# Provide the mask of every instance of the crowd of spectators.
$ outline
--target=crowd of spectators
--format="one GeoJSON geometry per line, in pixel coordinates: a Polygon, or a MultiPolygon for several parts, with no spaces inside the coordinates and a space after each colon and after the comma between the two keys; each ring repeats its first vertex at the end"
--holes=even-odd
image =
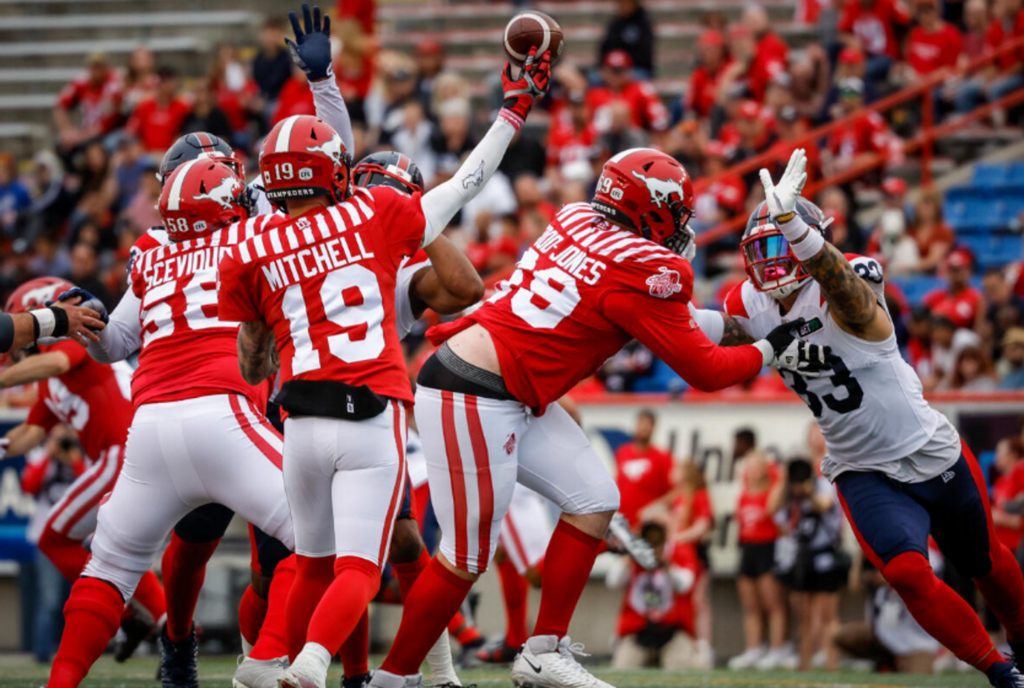
{"type": "MultiPolygon", "coordinates": [[[[833,239],[842,249],[883,258],[889,275],[937,275],[950,278],[948,291],[926,304],[933,318],[914,318],[911,304],[900,303],[907,334],[902,342],[930,388],[974,389],[1019,384],[1021,363],[1010,332],[1021,323],[1016,301],[1003,298],[995,272],[983,279],[994,284],[980,293],[959,278],[970,255],[959,253],[957,234],[942,220],[943,196],[929,190],[910,204],[904,179],[883,173],[903,165],[903,143],[914,131],[920,112],[885,116],[863,108],[897,89],[967,63],[1024,36],[1022,0],[835,0],[831,3],[806,0],[796,23],[774,22],[763,5],[750,3],[734,21],[714,9],[703,13],[695,40],[682,42],[693,65],[681,95],[668,95],[658,74],[668,41],[655,41],[654,19],[641,0],[616,0],[614,14],[591,61],[573,53],[557,65],[551,94],[532,126],[518,136],[492,183],[458,216],[449,231],[490,285],[504,277],[561,204],[589,199],[602,163],[622,149],[650,145],[672,153],[700,181],[692,224],[699,234],[747,214],[761,198],[755,170],[733,174],[732,165],[769,151],[777,167],[812,128],[845,117],[826,137],[800,143],[808,149],[811,181],[850,171],[854,180],[817,190],[816,199],[832,220],[833,239]],[[945,344],[945,319],[978,335],[960,366],[962,331],[945,344]],[[878,206],[878,221],[862,221],[865,199],[878,206]],[[858,176],[851,171],[881,159],[882,167],[858,176]]],[[[82,75],[66,86],[54,107],[55,145],[26,160],[0,155],[0,296],[31,276],[55,274],[86,284],[112,307],[125,289],[124,268],[132,242],[159,219],[154,209],[160,189],[154,175],[163,152],[180,134],[204,129],[232,143],[253,177],[260,138],[286,115],[314,112],[311,90],[285,49],[286,23],[270,16],[253,37],[217,46],[203,75],[183,75],[140,46],[121,69],[103,54],[90,55],[82,75]]],[[[390,49],[375,32],[375,0],[338,3],[333,32],[336,39],[335,75],[355,123],[356,159],[375,149],[396,148],[417,162],[429,187],[445,180],[474,145],[492,110],[478,108],[480,90],[452,65],[441,36],[419,40],[409,52],[390,49]]],[[[936,114],[950,118],[1024,86],[1022,62],[1014,51],[979,72],[945,79],[936,89],[936,114]]],[[[713,307],[742,274],[736,233],[712,241],[697,257],[698,294],[713,307]]],[[[632,390],[631,378],[644,377],[643,352],[635,352],[639,364],[612,389],[632,390]]],[[[1012,110],[996,112],[991,121],[1001,125],[1012,110]]],[[[499,95],[496,72],[486,86],[499,95]]],[[[1004,278],[1017,279],[1010,265],[1004,278]]]]}

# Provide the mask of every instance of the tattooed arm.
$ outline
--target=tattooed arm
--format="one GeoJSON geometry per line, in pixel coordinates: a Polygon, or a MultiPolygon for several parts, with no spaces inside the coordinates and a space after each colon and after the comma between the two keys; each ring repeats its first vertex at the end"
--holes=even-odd
{"type": "Polygon", "coordinates": [[[270,329],[261,321],[251,321],[242,323],[239,329],[237,344],[240,371],[244,380],[252,385],[257,385],[266,379],[276,371],[279,366],[278,352],[270,329]]]}
{"type": "Polygon", "coordinates": [[[739,321],[727,313],[714,310],[696,308],[693,303],[689,304],[691,314],[698,326],[712,342],[721,346],[738,346],[754,343],[755,339],[748,335],[739,321]]]}
{"type": "Polygon", "coordinates": [[[755,340],[746,332],[737,319],[725,313],[722,313],[724,328],[723,334],[719,344],[722,346],[739,346],[753,343],[755,340]]]}

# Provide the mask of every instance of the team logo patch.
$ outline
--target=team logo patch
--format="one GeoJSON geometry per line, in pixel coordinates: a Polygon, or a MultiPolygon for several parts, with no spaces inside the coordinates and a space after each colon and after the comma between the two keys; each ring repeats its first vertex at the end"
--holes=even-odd
{"type": "Polygon", "coordinates": [[[810,335],[823,329],[823,325],[819,317],[814,317],[813,319],[803,324],[796,333],[796,336],[800,338],[805,338],[810,335]]]}
{"type": "Polygon", "coordinates": [[[463,178],[462,183],[464,189],[468,189],[471,187],[478,187],[483,183],[484,173],[484,162],[482,159],[477,170],[469,174],[463,178]]]}
{"type": "Polygon", "coordinates": [[[218,185],[205,194],[194,195],[192,200],[210,200],[216,202],[225,210],[230,210],[236,195],[236,191],[241,187],[238,178],[230,177],[224,177],[218,185]]]}
{"type": "Polygon", "coordinates": [[[644,182],[651,196],[651,200],[660,209],[663,203],[671,203],[670,194],[677,194],[680,200],[684,197],[684,193],[681,183],[676,180],[669,180],[649,177],[634,170],[632,172],[633,176],[644,182]]]}
{"type": "Polygon", "coordinates": [[[312,169],[303,167],[299,171],[298,177],[303,181],[310,181],[313,177],[313,173],[312,169]]]}
{"type": "Polygon", "coordinates": [[[514,452],[516,444],[516,438],[515,433],[511,433],[508,438],[504,445],[504,449],[507,455],[510,455],[514,452]]]}
{"type": "Polygon", "coordinates": [[[955,471],[946,471],[941,474],[942,479],[944,483],[948,483],[955,478],[955,471]]]}
{"type": "Polygon", "coordinates": [[[679,272],[661,266],[658,273],[647,278],[646,283],[649,287],[651,295],[658,298],[667,299],[682,291],[682,287],[679,272]]]}
{"type": "Polygon", "coordinates": [[[319,152],[333,159],[335,163],[341,165],[344,161],[344,147],[339,135],[336,132],[330,139],[321,145],[308,147],[305,149],[309,152],[319,152]]]}

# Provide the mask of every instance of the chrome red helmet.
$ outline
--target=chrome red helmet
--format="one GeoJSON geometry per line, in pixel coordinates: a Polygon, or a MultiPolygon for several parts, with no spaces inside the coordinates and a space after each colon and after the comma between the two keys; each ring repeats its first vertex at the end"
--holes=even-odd
{"type": "Polygon", "coordinates": [[[204,156],[185,163],[175,169],[167,179],[161,191],[158,207],[170,240],[181,241],[202,237],[238,221],[243,221],[249,217],[249,195],[244,180],[232,169],[218,160],[204,156]]]}
{"type": "Polygon", "coordinates": [[[55,301],[60,294],[74,288],[73,284],[61,278],[55,277],[39,277],[31,280],[19,286],[9,297],[5,306],[5,313],[21,313],[44,307],[47,301],[55,301]]]}
{"type": "MultiPolygon", "coordinates": [[[[741,243],[741,249],[747,274],[755,288],[777,299],[784,298],[795,291],[811,277],[793,253],[787,240],[779,228],[770,218],[766,202],[762,201],[750,216],[741,243]]],[[[827,218],[821,209],[810,201],[800,198],[797,202],[797,213],[809,227],[822,233],[826,241],[831,241],[831,218],[827,218]]]]}
{"type": "Polygon", "coordinates": [[[245,172],[243,163],[236,156],[231,146],[217,136],[204,132],[196,132],[183,135],[168,149],[163,158],[157,175],[162,186],[166,181],[172,172],[187,161],[205,156],[222,162],[232,169],[244,180],[245,172]]]}
{"type": "Polygon", "coordinates": [[[692,183],[684,167],[671,156],[651,148],[633,148],[618,154],[605,163],[592,204],[595,209],[610,220],[637,231],[641,236],[682,255],[692,245],[694,234],[686,225],[693,214],[694,195],[692,183]]]}
{"type": "Polygon", "coordinates": [[[296,115],[280,121],[265,139],[260,154],[260,170],[267,198],[278,208],[284,210],[284,202],[290,199],[303,199],[324,195],[334,203],[344,201],[351,193],[351,176],[352,158],[338,134],[330,125],[311,115],[296,115]]]}

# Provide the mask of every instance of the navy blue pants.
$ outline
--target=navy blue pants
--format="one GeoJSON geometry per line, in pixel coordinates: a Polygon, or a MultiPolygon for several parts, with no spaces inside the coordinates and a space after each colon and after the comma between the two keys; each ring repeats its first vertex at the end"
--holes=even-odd
{"type": "Polygon", "coordinates": [[[912,484],[897,482],[878,472],[848,472],[840,475],[835,482],[840,501],[865,554],[880,571],[897,555],[908,552],[918,552],[928,559],[928,536],[932,536],[948,562],[962,574],[975,579],[987,575],[993,567],[993,552],[1000,546],[993,529],[986,485],[978,463],[965,446],[959,460],[943,474],[925,482],[912,484]]]}

